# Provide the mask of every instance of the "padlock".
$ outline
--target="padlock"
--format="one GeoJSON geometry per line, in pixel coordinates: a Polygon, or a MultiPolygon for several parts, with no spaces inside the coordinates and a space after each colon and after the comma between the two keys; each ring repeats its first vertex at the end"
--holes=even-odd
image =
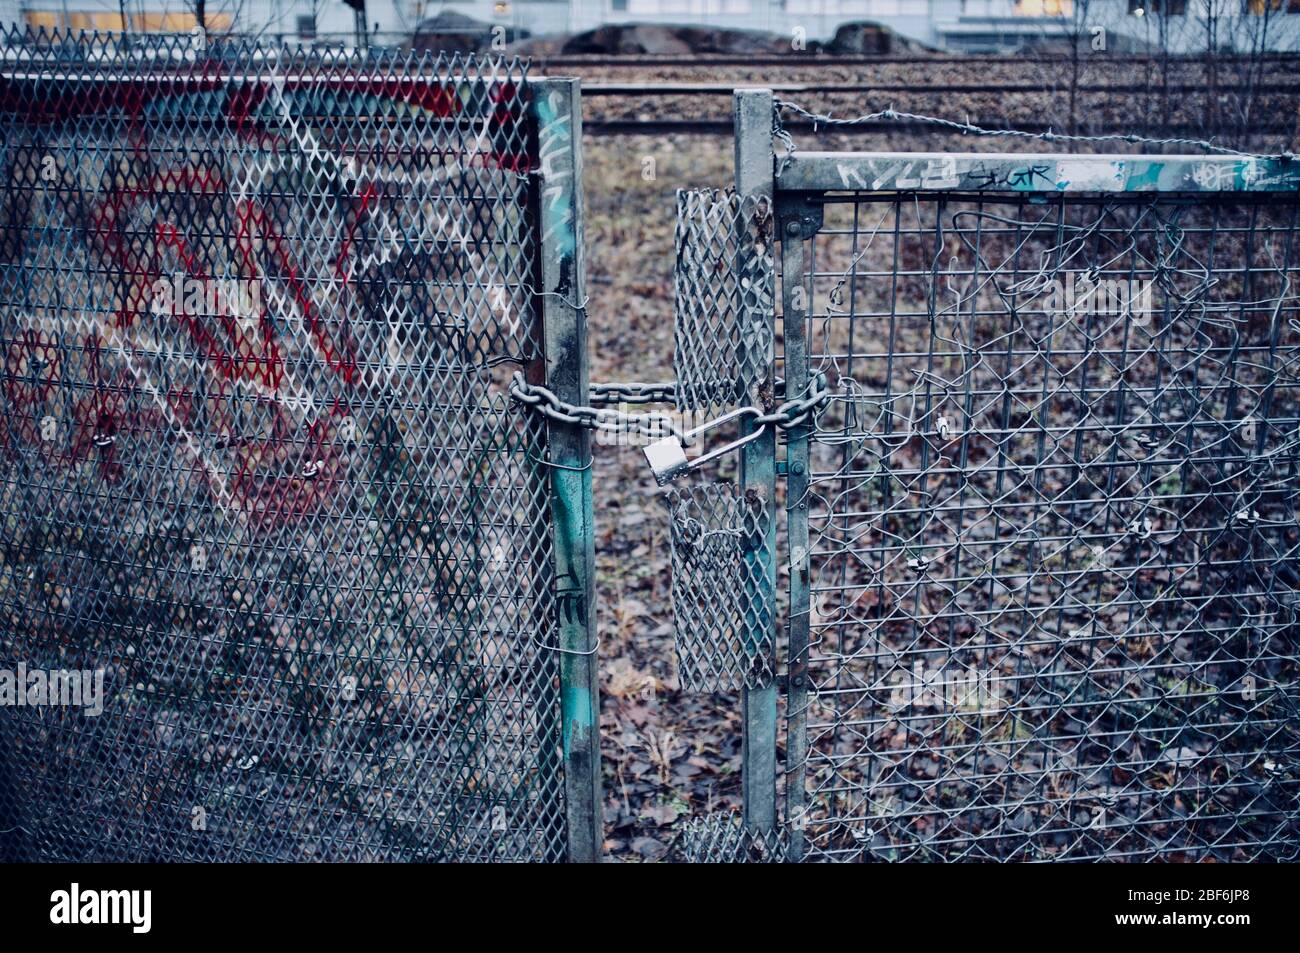
{"type": "Polygon", "coordinates": [[[673,435],[645,446],[643,451],[659,485],[663,486],[687,472],[697,468],[758,438],[764,432],[761,427],[748,434],[689,461],[686,456],[683,443],[688,443],[695,437],[739,417],[748,416],[758,416],[759,412],[754,407],[744,407],[717,418],[681,435],[673,435]]]}
{"type": "Polygon", "coordinates": [[[689,463],[681,441],[675,436],[670,436],[645,446],[643,452],[659,485],[665,485],[689,469],[689,463]]]}

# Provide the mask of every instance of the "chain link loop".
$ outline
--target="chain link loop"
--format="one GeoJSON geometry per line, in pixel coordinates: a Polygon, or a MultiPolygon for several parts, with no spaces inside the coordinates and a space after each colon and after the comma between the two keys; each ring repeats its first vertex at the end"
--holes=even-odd
{"type": "Polygon", "coordinates": [[[590,385],[590,398],[593,405],[616,404],[624,403],[633,404],[665,403],[673,405],[676,401],[676,393],[677,389],[675,380],[647,383],[635,382],[595,383],[590,385]]]}
{"type": "MultiPolygon", "coordinates": [[[[644,413],[634,414],[592,406],[582,406],[565,402],[544,386],[529,384],[518,370],[511,379],[510,394],[513,399],[555,421],[594,430],[620,434],[635,433],[652,440],[662,439],[667,433],[682,439],[682,431],[667,413],[644,413]]],[[[630,389],[641,385],[629,384],[630,389]]]]}
{"type": "Polygon", "coordinates": [[[825,373],[817,372],[810,377],[804,392],[805,396],[784,401],[772,414],[758,414],[755,421],[759,426],[771,424],[780,429],[790,429],[807,423],[821,406],[825,404],[832,397],[825,373]]]}

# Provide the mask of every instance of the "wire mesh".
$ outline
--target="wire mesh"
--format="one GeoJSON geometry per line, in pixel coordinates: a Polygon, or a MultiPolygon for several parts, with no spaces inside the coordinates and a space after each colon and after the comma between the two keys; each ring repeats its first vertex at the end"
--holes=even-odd
{"type": "Polygon", "coordinates": [[[1300,359],[1295,196],[1033,197],[917,194],[827,196],[824,227],[805,247],[809,366],[827,373],[839,395],[819,416],[809,451],[808,506],[811,570],[807,760],[788,766],[791,784],[803,784],[807,810],[796,820],[811,859],[1048,859],[1295,860],[1300,849],[1300,723],[1296,719],[1300,569],[1300,359]]]}
{"type": "Polygon", "coordinates": [[[671,589],[679,681],[683,690],[701,692],[735,691],[770,684],[775,670],[775,646],[771,626],[757,624],[770,611],[748,595],[756,591],[766,553],[770,515],[760,499],[747,495],[734,484],[696,484],[666,491],[665,500],[669,512],[672,571],[671,589]],[[754,643],[754,632],[762,633],[760,643],[754,643]]]}
{"type": "Polygon", "coordinates": [[[785,863],[788,858],[788,841],[783,830],[776,828],[765,831],[755,828],[747,828],[739,814],[718,812],[689,818],[682,823],[674,844],[676,854],[684,863],[785,863]]]}
{"type": "Polygon", "coordinates": [[[13,675],[69,670],[102,677],[102,710],[44,703],[31,690],[0,708],[0,852],[14,859],[199,860],[554,859],[564,855],[551,565],[544,425],[509,401],[508,373],[540,358],[530,284],[538,254],[529,166],[527,66],[517,61],[409,54],[306,52],[235,40],[197,49],[189,36],[138,46],[126,38],[8,35],[1,91],[0,351],[4,356],[0,424],[0,668],[13,675]]]}
{"type": "Polygon", "coordinates": [[[772,359],[773,339],[767,316],[771,314],[772,224],[770,204],[765,199],[717,190],[679,190],[676,233],[674,365],[677,380],[675,393],[678,409],[713,414],[751,403],[753,388],[764,380],[772,359]]]}

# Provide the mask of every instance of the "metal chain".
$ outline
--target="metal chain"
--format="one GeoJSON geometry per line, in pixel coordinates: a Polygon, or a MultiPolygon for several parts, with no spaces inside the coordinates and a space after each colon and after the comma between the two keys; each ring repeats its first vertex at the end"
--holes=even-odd
{"type": "Polygon", "coordinates": [[[826,374],[818,372],[811,376],[804,391],[805,396],[784,401],[772,414],[758,414],[754,422],[760,426],[770,424],[780,429],[790,429],[807,423],[823,404],[827,403],[831,397],[826,374]]]}
{"type": "MultiPolygon", "coordinates": [[[[686,445],[691,438],[665,413],[628,413],[595,406],[579,406],[562,400],[546,387],[528,383],[522,372],[517,371],[511,379],[510,394],[513,399],[556,421],[591,429],[624,434],[632,432],[654,439],[670,434],[686,445]]],[[[825,374],[817,373],[810,378],[803,396],[785,401],[773,411],[766,414],[756,407],[741,408],[741,412],[753,414],[756,425],[788,429],[805,424],[831,396],[825,374]]],[[[671,402],[675,382],[648,384],[628,382],[592,385],[593,403],[671,402]]]]}
{"type": "Polygon", "coordinates": [[[1183,146],[1197,148],[1210,152],[1247,158],[1290,162],[1297,158],[1295,153],[1261,154],[1240,151],[1205,140],[1178,137],[1162,138],[1150,138],[1134,134],[1078,135],[1051,132],[1037,133],[1014,129],[988,129],[968,123],[918,114],[897,111],[891,108],[850,118],[839,118],[831,115],[815,113],[795,103],[778,99],[774,103],[773,135],[785,145],[786,151],[782,159],[782,172],[796,152],[792,136],[784,127],[782,112],[787,110],[818,125],[837,126],[852,126],[880,120],[892,120],[929,123],[969,135],[991,137],[1008,137],[1034,139],[1051,143],[1098,143],[1113,142],[1165,146],[1183,146]]]}
{"type": "Polygon", "coordinates": [[[660,403],[674,404],[676,397],[676,381],[662,381],[649,383],[634,382],[596,383],[590,384],[590,401],[595,405],[629,403],[627,404],[660,403]]]}
{"type": "Polygon", "coordinates": [[[667,413],[647,413],[633,414],[591,406],[581,406],[565,402],[545,386],[527,383],[522,372],[516,371],[510,383],[510,394],[512,398],[551,419],[559,422],[612,433],[626,434],[632,432],[651,439],[662,439],[667,433],[683,440],[683,433],[667,413]]]}

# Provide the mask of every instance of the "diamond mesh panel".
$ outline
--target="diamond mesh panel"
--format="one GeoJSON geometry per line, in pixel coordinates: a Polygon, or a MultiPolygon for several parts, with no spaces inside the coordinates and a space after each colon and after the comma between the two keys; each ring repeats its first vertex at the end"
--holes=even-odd
{"type": "Polygon", "coordinates": [[[1300,739],[1296,717],[1300,567],[1300,321],[1295,196],[1024,199],[920,196],[841,198],[826,206],[826,228],[804,248],[813,307],[806,329],[812,367],[826,372],[842,395],[820,416],[810,447],[811,648],[807,762],[790,768],[807,790],[806,837],[809,856],[834,859],[1052,859],[1295,860],[1300,849],[1300,739]]]}
{"type": "Polygon", "coordinates": [[[677,378],[676,398],[678,409],[713,413],[752,403],[752,389],[763,381],[771,361],[773,341],[770,323],[772,257],[771,252],[772,218],[768,201],[717,190],[679,191],[676,231],[675,305],[676,309],[674,366],[677,378]]]}
{"type": "Polygon", "coordinates": [[[684,863],[784,863],[787,859],[788,843],[783,831],[776,829],[765,832],[755,829],[746,829],[740,814],[716,813],[686,819],[682,824],[675,843],[676,852],[684,863]]]}
{"type": "Polygon", "coordinates": [[[774,673],[775,647],[767,607],[753,604],[746,594],[758,590],[766,547],[769,514],[757,498],[747,499],[735,484],[698,484],[666,491],[665,498],[669,511],[672,558],[672,595],[679,681],[683,690],[703,692],[729,691],[769,684],[774,673]],[[764,632],[761,644],[748,643],[746,632],[764,632]]]}
{"type": "Polygon", "coordinates": [[[101,671],[103,713],[36,703],[0,707],[0,853],[16,859],[159,860],[557,859],[564,849],[556,690],[551,575],[543,427],[512,405],[504,385],[511,369],[539,358],[530,285],[537,248],[529,211],[526,68],[517,62],[374,53],[365,58],[226,43],[195,51],[189,37],[120,49],[104,39],[39,37],[0,81],[0,349],[3,412],[0,416],[0,669],[101,671]]]}

